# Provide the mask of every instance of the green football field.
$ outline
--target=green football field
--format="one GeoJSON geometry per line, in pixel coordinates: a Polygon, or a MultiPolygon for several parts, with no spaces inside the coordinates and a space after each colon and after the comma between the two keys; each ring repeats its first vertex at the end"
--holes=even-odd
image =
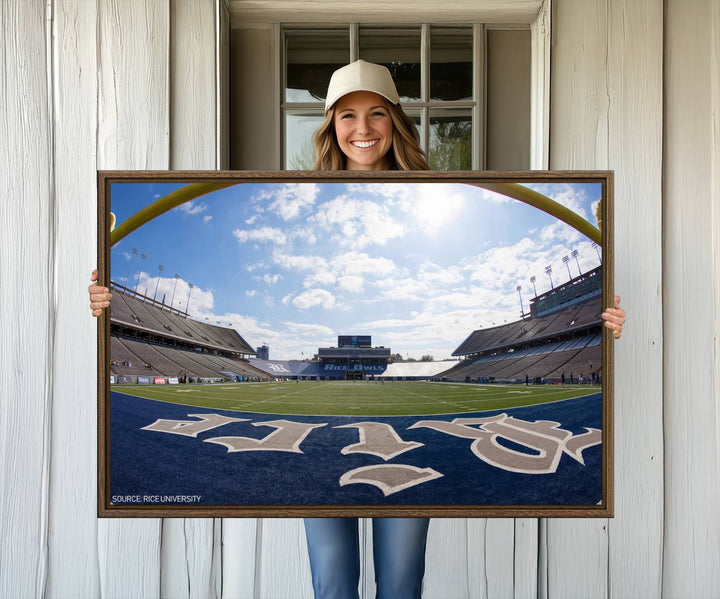
{"type": "Polygon", "coordinates": [[[436,383],[423,381],[401,382],[357,381],[292,381],[286,382],[191,385],[143,386],[112,385],[112,391],[134,396],[178,404],[207,408],[259,413],[294,415],[343,416],[390,416],[468,413],[533,405],[578,397],[600,392],[601,388],[597,386],[570,387],[564,386],[485,385],[452,383],[436,383]]]}

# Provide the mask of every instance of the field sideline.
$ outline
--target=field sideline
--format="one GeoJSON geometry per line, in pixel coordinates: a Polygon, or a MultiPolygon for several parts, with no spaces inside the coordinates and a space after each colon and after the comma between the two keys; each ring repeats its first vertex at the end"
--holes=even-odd
{"type": "Polygon", "coordinates": [[[112,385],[112,392],[176,404],[215,409],[270,414],[332,416],[397,416],[469,413],[508,409],[559,401],[598,393],[602,389],[597,386],[561,386],[487,385],[417,381],[380,382],[376,381],[287,381],[288,382],[192,385],[142,386],[112,385]]]}

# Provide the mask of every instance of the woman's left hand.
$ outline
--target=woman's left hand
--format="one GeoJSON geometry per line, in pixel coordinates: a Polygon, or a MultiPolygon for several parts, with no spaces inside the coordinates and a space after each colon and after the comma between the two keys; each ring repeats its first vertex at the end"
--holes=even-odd
{"type": "Polygon", "coordinates": [[[626,314],[625,310],[620,307],[620,296],[614,296],[614,307],[606,309],[601,316],[605,322],[605,326],[612,331],[614,338],[618,339],[621,337],[626,314]]]}

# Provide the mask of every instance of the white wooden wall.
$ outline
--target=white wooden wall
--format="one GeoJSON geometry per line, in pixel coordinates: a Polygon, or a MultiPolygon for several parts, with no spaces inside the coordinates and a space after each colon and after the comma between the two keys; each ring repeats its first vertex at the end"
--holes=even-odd
{"type": "MultiPolygon", "coordinates": [[[[0,462],[0,597],[117,598],[290,598],[311,596],[303,527],[299,520],[226,519],[98,520],[96,514],[96,324],[89,314],[85,289],[95,261],[95,169],[216,168],[223,161],[225,119],[217,74],[223,70],[225,0],[3,0],[0,4],[0,222],[0,462]]],[[[425,598],[447,599],[510,597],[551,598],[720,597],[720,3],[713,0],[553,0],[551,66],[550,168],[615,169],[615,283],[630,317],[625,335],[616,346],[615,443],[616,518],[606,520],[435,520],[431,523],[425,598]]],[[[372,596],[372,563],[364,564],[363,593],[372,596]]]]}

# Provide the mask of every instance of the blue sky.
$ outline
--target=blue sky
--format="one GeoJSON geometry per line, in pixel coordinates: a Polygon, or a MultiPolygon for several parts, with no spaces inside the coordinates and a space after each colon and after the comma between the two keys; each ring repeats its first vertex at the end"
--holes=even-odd
{"type": "MultiPolygon", "coordinates": [[[[415,359],[429,353],[437,359],[447,358],[472,330],[515,320],[520,316],[519,284],[526,312],[534,292],[530,278],[533,274],[538,295],[551,288],[544,268],[550,264],[555,286],[579,274],[575,259],[564,265],[561,258],[577,248],[579,267],[584,272],[599,265],[598,252],[589,239],[555,218],[515,200],[468,184],[436,183],[307,183],[244,183],[197,198],[154,219],[113,246],[111,253],[111,279],[184,310],[199,320],[236,328],[253,347],[268,343],[271,359],[299,359],[312,357],[319,347],[335,346],[340,334],[372,335],[372,342],[415,359]]],[[[183,185],[162,183],[113,183],[111,190],[111,207],[119,224],[150,203],[183,185]]],[[[599,184],[557,183],[531,185],[595,224],[595,208],[602,192],[599,184]]]]}

